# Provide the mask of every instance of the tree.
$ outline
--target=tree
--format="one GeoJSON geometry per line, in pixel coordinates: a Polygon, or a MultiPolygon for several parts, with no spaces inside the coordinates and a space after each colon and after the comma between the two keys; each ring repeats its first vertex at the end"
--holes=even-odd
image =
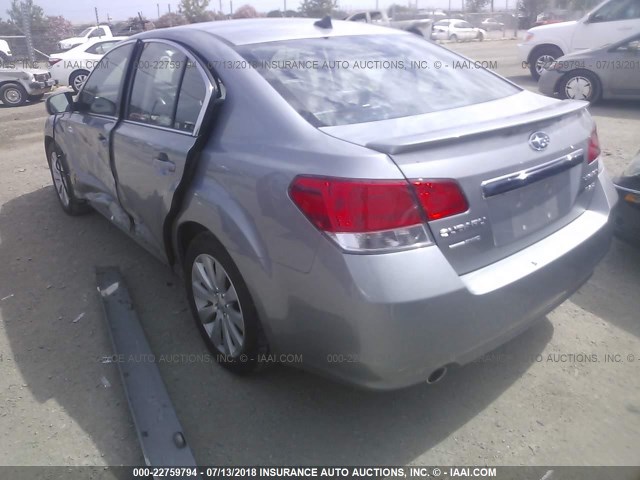
{"type": "Polygon", "coordinates": [[[35,47],[47,53],[53,53],[53,50],[60,40],[74,36],[74,30],[71,22],[66,19],[62,16],[47,16],[45,19],[45,28],[43,38],[34,38],[35,47]]]}
{"type": "Polygon", "coordinates": [[[547,0],[520,0],[518,4],[518,10],[527,17],[530,23],[533,23],[539,13],[542,13],[547,5],[547,0]]]}
{"type": "Polygon", "coordinates": [[[178,13],[173,12],[169,12],[159,17],[155,24],[157,28],[165,28],[179,25],[183,25],[187,23],[187,21],[184,16],[178,13]]]}
{"type": "Polygon", "coordinates": [[[304,16],[313,18],[320,17],[331,14],[337,7],[337,0],[303,0],[299,8],[300,13],[304,16]]]}
{"type": "Polygon", "coordinates": [[[466,0],[466,7],[469,13],[476,13],[481,12],[484,8],[488,4],[490,0],[466,0]]]}
{"type": "MultiPolygon", "coordinates": [[[[44,12],[40,6],[34,4],[32,0],[24,0],[25,5],[26,3],[27,12],[31,19],[32,28],[37,27],[42,27],[45,21],[44,12]]],[[[9,21],[19,26],[23,25],[22,15],[21,0],[12,0],[9,10],[6,11],[9,16],[9,21]]]]}
{"type": "Polygon", "coordinates": [[[251,5],[245,4],[237,9],[234,13],[233,16],[234,19],[251,18],[257,18],[258,14],[255,8],[251,5]]]}
{"type": "Polygon", "coordinates": [[[180,5],[181,12],[189,23],[196,23],[211,20],[210,16],[206,10],[211,0],[181,0],[180,5]]]}

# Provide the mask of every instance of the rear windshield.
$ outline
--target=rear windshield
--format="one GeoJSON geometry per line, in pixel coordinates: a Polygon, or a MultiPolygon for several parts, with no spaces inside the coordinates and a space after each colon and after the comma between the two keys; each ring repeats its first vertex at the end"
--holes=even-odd
{"type": "Polygon", "coordinates": [[[371,35],[367,36],[345,36],[272,42],[239,47],[239,53],[305,118],[317,126],[347,125],[417,115],[490,101],[517,93],[519,89],[471,62],[464,59],[415,35],[371,35]]]}

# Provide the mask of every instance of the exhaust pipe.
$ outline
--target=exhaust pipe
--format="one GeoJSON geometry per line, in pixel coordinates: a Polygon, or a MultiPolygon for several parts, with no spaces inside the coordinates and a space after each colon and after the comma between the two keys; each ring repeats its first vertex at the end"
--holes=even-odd
{"type": "Polygon", "coordinates": [[[448,370],[447,367],[440,367],[432,372],[429,376],[427,380],[427,384],[434,384],[438,382],[444,378],[448,370]]]}

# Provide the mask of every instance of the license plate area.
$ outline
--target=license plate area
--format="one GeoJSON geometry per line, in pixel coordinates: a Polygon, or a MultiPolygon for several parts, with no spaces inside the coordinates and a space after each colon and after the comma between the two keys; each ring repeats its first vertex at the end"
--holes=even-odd
{"type": "Polygon", "coordinates": [[[520,188],[502,194],[496,195],[486,199],[489,209],[489,216],[493,232],[494,244],[499,247],[529,235],[543,228],[570,213],[578,192],[572,186],[570,169],[565,171],[520,188]]]}

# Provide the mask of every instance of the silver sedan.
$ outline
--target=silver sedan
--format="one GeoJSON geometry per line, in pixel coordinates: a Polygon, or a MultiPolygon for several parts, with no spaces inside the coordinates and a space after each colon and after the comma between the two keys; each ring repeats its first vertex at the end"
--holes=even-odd
{"type": "Polygon", "coordinates": [[[140,33],[107,53],[74,100],[69,94],[49,97],[44,145],[62,210],[74,216],[93,208],[184,277],[186,293],[197,328],[219,363],[242,374],[272,359],[373,389],[390,389],[440,380],[450,366],[466,364],[523,331],[582,286],[606,252],[612,235],[608,217],[618,195],[603,169],[595,126],[584,102],[562,102],[531,93],[439,46],[402,30],[323,19],[254,19],[204,23],[140,33]]]}
{"type": "Polygon", "coordinates": [[[636,34],[612,45],[607,45],[601,48],[578,52],[561,57],[547,65],[541,76],[538,87],[541,93],[566,99],[586,100],[591,102],[595,102],[603,98],[640,99],[640,34],[636,34]]]}

